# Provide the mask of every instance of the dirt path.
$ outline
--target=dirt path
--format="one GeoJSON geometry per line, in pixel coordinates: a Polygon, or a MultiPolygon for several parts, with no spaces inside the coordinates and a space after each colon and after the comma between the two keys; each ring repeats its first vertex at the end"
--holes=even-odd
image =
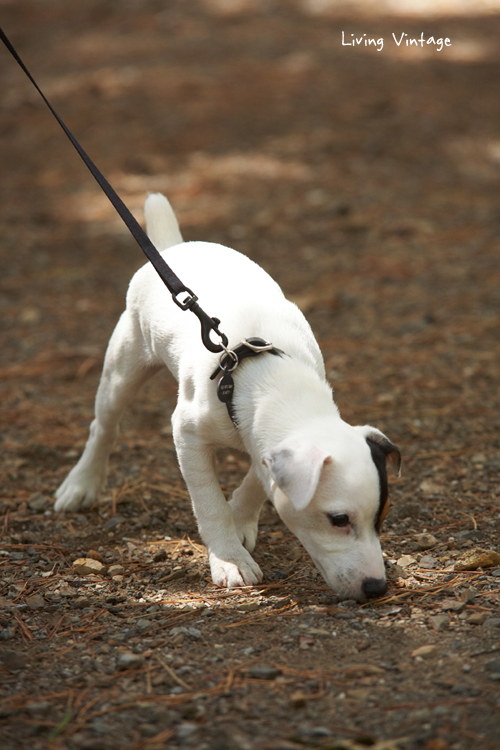
{"type": "MultiPolygon", "coordinates": [[[[367,606],[338,601],[269,505],[263,514],[256,558],[266,575],[260,588],[228,592],[214,589],[175,456],[168,422],[176,394],[174,382],[160,373],[127,415],[113,459],[107,498],[88,514],[53,515],[51,497],[84,445],[104,350],[124,303],[127,282],[143,258],[37,96],[5,51],[0,50],[0,181],[2,465],[0,471],[0,739],[3,750],[81,749],[324,750],[496,750],[500,733],[499,496],[500,492],[499,383],[500,323],[500,124],[498,15],[403,16],[334,14],[334,2],[269,0],[126,1],[2,0],[0,21],[54,104],[139,219],[147,191],[164,191],[174,203],[185,237],[228,243],[262,264],[305,311],[320,341],[337,402],[346,421],[375,424],[403,449],[403,478],[391,486],[392,508],[382,536],[391,581],[387,597],[367,606]],[[451,40],[451,47],[397,45],[391,34],[451,40]],[[343,39],[384,39],[384,46],[342,46],[343,39]],[[479,548],[489,553],[463,572],[460,562],[479,548]],[[91,554],[95,573],[72,565],[91,554]]],[[[220,459],[221,482],[229,495],[242,479],[246,459],[229,453],[220,459]]]]}

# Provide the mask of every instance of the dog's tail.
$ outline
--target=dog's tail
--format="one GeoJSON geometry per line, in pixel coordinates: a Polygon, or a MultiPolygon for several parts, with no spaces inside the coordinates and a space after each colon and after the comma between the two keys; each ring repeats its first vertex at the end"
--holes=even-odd
{"type": "Polygon", "coordinates": [[[173,210],[169,202],[166,197],[159,193],[149,194],[145,204],[144,210],[146,222],[147,234],[157,249],[161,251],[169,247],[182,243],[183,239],[179,229],[178,223],[173,210]]]}

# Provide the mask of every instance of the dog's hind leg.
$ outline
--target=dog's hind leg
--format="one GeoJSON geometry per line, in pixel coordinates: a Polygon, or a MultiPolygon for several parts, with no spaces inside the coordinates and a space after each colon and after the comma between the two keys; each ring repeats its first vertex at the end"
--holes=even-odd
{"type": "Polygon", "coordinates": [[[252,552],[255,546],[258,532],[258,520],[262,506],[267,499],[265,491],[261,482],[257,475],[253,466],[251,466],[240,487],[234,491],[232,498],[229,503],[232,509],[234,521],[239,538],[241,542],[248,551],[252,552]]]}
{"type": "Polygon", "coordinates": [[[95,404],[95,418],[90,427],[90,434],[82,456],[56,492],[55,511],[76,510],[83,507],[89,507],[95,502],[106,481],[108,468],[108,458],[118,431],[119,421],[124,409],[145,382],[164,365],[153,361],[147,351],[140,328],[132,313],[125,311],[119,321],[109,342],[95,404]]]}

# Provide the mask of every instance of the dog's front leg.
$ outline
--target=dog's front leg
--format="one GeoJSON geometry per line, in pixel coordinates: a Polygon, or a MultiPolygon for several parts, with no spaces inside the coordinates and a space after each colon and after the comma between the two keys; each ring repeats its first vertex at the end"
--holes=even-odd
{"type": "Polygon", "coordinates": [[[248,551],[252,552],[255,546],[258,532],[258,520],[262,506],[267,498],[264,488],[255,470],[253,464],[249,470],[242,483],[234,492],[229,504],[232,508],[234,521],[239,538],[241,542],[248,551]]]}
{"type": "Polygon", "coordinates": [[[227,588],[258,584],[262,579],[262,572],[247,550],[243,546],[238,537],[231,509],[222,492],[218,482],[215,463],[215,453],[212,447],[202,442],[193,431],[182,427],[178,423],[183,421],[176,410],[173,419],[174,437],[180,466],[190,494],[201,537],[208,550],[212,579],[216,585],[227,588]]]}

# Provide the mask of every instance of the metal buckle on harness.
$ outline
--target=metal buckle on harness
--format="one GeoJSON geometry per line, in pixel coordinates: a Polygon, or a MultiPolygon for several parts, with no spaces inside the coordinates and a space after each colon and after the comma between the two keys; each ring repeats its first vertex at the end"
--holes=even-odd
{"type": "Polygon", "coordinates": [[[259,339],[244,339],[242,343],[248,348],[253,351],[257,353],[269,351],[273,349],[274,345],[271,343],[260,340],[258,340],[263,342],[260,344],[252,343],[259,339]]]}

